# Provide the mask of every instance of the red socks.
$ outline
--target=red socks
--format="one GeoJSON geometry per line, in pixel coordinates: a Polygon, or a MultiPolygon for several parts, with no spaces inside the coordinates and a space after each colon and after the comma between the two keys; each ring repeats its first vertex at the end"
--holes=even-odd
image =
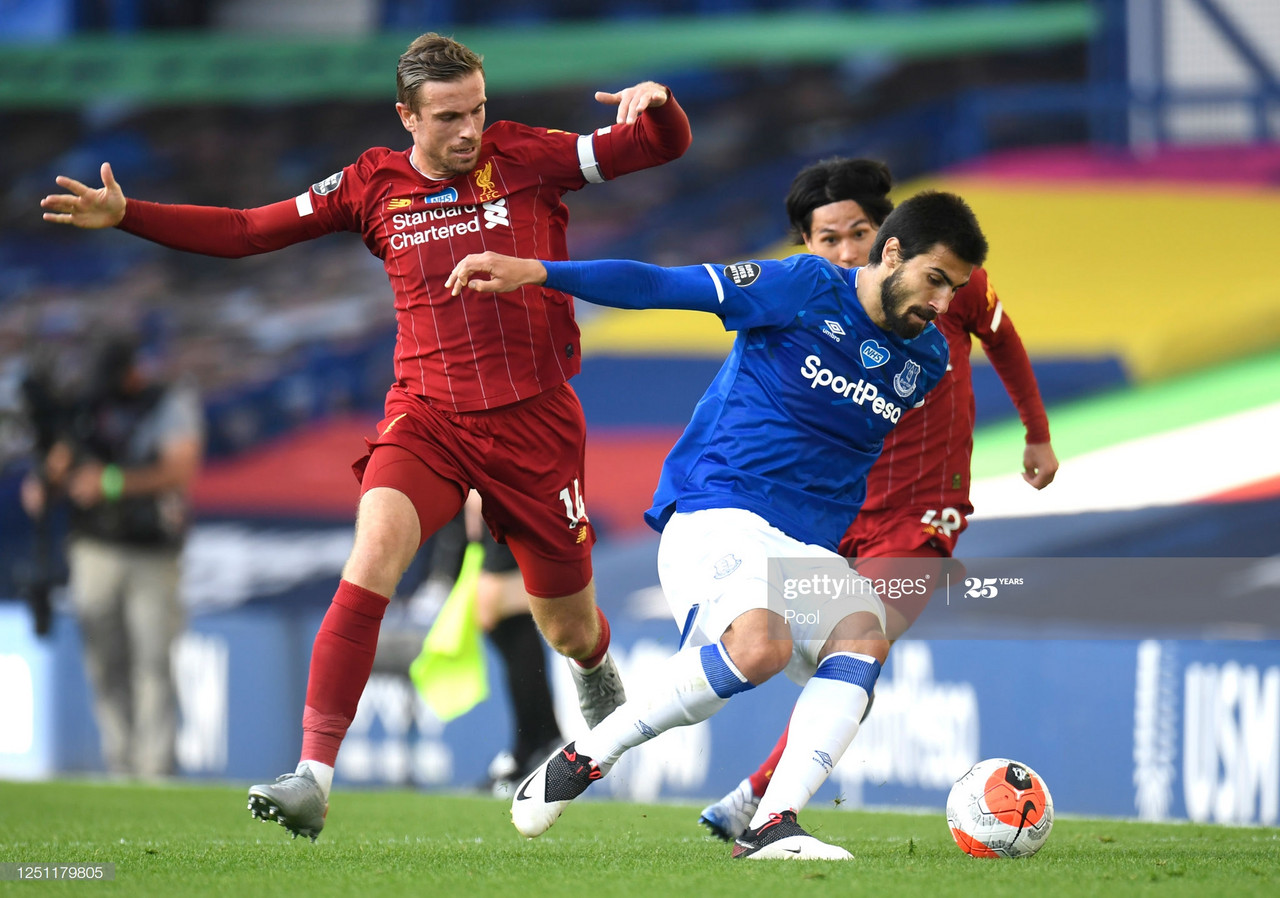
{"type": "Polygon", "coordinates": [[[389,599],[342,579],[315,639],[311,658],[303,725],[302,760],[312,760],[334,767],[339,747],[356,712],[359,700],[370,675],[377,646],[380,626],[389,599]]]}
{"type": "Polygon", "coordinates": [[[600,635],[597,643],[592,653],[588,658],[574,660],[582,669],[591,670],[600,664],[608,650],[610,643],[610,628],[609,623],[602,610],[597,605],[596,610],[600,626],[600,635]]]}
{"type": "Polygon", "coordinates": [[[761,766],[749,778],[754,796],[760,797],[764,795],[769,781],[774,772],[786,746],[789,732],[789,723],[769,756],[761,766]]]}

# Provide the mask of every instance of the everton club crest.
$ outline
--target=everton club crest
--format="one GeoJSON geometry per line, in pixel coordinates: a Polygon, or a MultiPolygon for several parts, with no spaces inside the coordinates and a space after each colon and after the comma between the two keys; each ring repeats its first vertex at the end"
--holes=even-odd
{"type": "Polygon", "coordinates": [[[920,365],[914,361],[908,360],[902,370],[893,376],[893,386],[900,397],[906,398],[912,395],[916,389],[918,375],[921,370],[920,365]]]}

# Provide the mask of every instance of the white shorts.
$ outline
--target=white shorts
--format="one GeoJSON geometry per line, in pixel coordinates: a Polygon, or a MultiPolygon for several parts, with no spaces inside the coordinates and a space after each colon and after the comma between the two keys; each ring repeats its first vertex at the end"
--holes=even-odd
{"type": "Polygon", "coordinates": [[[759,607],[777,612],[786,622],[792,642],[792,658],[785,671],[794,682],[805,684],[817,668],[819,652],[841,619],[860,610],[874,614],[884,628],[884,606],[867,579],[851,570],[847,560],[833,551],[792,538],[753,512],[730,507],[673,514],[662,532],[658,553],[658,574],[676,625],[681,628],[682,645],[714,644],[739,615],[759,607]]]}

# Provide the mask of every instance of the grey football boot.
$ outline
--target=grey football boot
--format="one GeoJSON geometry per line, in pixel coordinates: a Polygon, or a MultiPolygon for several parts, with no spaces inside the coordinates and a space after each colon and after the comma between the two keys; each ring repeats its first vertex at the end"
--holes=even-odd
{"type": "Polygon", "coordinates": [[[583,716],[589,728],[594,728],[626,700],[625,690],[620,675],[611,655],[607,653],[601,664],[590,670],[585,670],[575,661],[569,658],[568,662],[579,698],[579,705],[583,716]]]}
{"type": "Polygon", "coordinates": [[[304,768],[302,772],[282,775],[273,783],[255,785],[250,788],[248,794],[248,807],[253,817],[263,821],[274,820],[290,831],[295,839],[300,835],[307,836],[314,842],[324,826],[328,803],[323,791],[310,771],[304,768]]]}

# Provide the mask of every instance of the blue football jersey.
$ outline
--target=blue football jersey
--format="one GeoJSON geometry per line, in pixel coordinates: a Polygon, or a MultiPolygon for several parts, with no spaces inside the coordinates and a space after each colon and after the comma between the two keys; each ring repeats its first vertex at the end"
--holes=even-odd
{"type": "Polygon", "coordinates": [[[949,364],[947,342],[933,324],[909,341],[881,329],[870,320],[856,296],[857,269],[843,270],[818,256],[804,254],[785,259],[666,269],[640,263],[614,261],[546,263],[547,285],[598,303],[625,308],[684,308],[713,312],[722,318],[726,329],[738,331],[731,353],[697,405],[689,423],[665,461],[647,522],[660,532],[673,512],[727,507],[749,509],[795,539],[834,550],[865,499],[867,473],[881,451],[884,438],[906,410],[919,405],[949,364]]]}

